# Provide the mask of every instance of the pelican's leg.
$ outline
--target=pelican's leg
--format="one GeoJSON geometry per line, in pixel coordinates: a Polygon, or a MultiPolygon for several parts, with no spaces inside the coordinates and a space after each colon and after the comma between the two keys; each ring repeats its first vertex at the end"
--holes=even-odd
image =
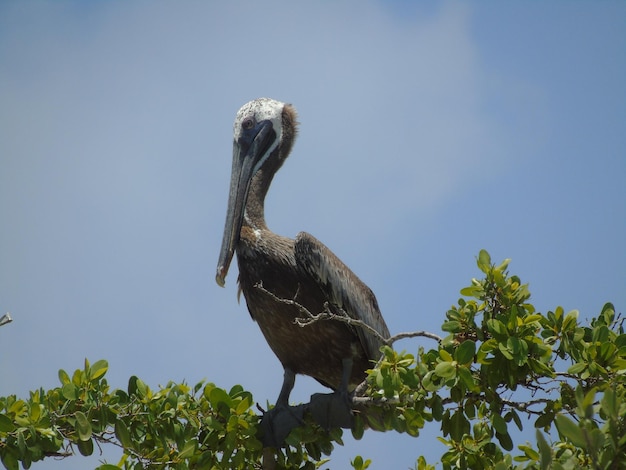
{"type": "Polygon", "coordinates": [[[288,402],[290,394],[295,384],[295,374],[290,369],[286,368],[284,370],[284,377],[282,386],[275,406],[288,406],[288,402]]]}
{"type": "Polygon", "coordinates": [[[345,428],[351,428],[353,423],[353,415],[348,390],[348,386],[353,364],[352,358],[344,358],[342,361],[342,378],[340,386],[336,391],[330,394],[315,394],[311,396],[309,408],[314,419],[319,425],[327,429],[338,427],[345,428]]]}
{"type": "Polygon", "coordinates": [[[339,391],[344,392],[347,399],[348,391],[348,386],[353,366],[353,362],[352,358],[343,358],[342,361],[342,380],[339,391]]]}
{"type": "Polygon", "coordinates": [[[278,447],[282,446],[286,437],[292,429],[301,425],[304,412],[304,405],[301,405],[293,407],[289,405],[289,397],[295,383],[295,374],[289,369],[285,367],[284,374],[284,378],[280,393],[274,408],[263,414],[260,424],[262,432],[261,440],[264,447],[278,447]]]}

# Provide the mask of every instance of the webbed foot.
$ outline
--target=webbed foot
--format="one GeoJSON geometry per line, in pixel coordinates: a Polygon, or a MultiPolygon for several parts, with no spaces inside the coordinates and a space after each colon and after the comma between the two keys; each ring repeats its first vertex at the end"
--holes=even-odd
{"type": "Polygon", "coordinates": [[[353,414],[349,397],[346,392],[337,391],[329,394],[324,394],[318,393],[311,396],[309,406],[309,410],[316,423],[326,429],[339,427],[347,429],[351,428],[353,423],[353,414]]]}
{"type": "Polygon", "coordinates": [[[262,432],[261,441],[264,447],[273,447],[275,448],[282,447],[286,438],[292,429],[302,425],[305,405],[291,406],[287,405],[277,404],[275,407],[263,414],[260,424],[261,434],[262,432]]]}

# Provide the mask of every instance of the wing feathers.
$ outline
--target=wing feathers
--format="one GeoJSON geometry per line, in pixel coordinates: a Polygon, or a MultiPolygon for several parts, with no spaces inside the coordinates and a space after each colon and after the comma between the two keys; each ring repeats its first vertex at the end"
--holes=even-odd
{"type": "MultiPolygon", "coordinates": [[[[336,256],[323,244],[311,235],[302,231],[295,239],[295,253],[296,261],[318,284],[328,297],[330,303],[342,309],[352,318],[363,322],[374,329],[386,339],[390,336],[389,331],[382,316],[375,296],[371,290],[336,256]]],[[[375,360],[379,359],[382,342],[375,335],[363,328],[357,328],[359,337],[364,348],[370,359],[375,360]]]]}

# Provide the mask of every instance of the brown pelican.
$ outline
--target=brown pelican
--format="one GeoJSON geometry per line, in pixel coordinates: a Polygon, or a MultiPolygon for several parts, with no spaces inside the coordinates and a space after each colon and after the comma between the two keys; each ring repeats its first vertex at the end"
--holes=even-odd
{"type": "MultiPolygon", "coordinates": [[[[341,261],[324,245],[308,233],[300,232],[294,240],[272,233],[265,224],[264,201],[274,175],[289,155],[297,133],[296,111],[292,106],[272,99],[262,98],[247,103],[238,111],[234,125],[233,162],[225,229],[217,267],[216,282],[223,287],[233,254],[237,253],[239,273],[239,292],[244,294],[250,315],[258,324],[270,347],[284,366],[284,381],[274,410],[289,409],[288,400],[295,381],[295,374],[309,375],[335,391],[334,396],[350,410],[348,395],[366,376],[366,372],[380,356],[381,338],[364,328],[333,319],[316,321],[304,327],[298,325],[296,320],[328,310],[363,322],[385,338],[390,336],[373,292],[341,261]]],[[[269,430],[275,435],[264,442],[279,444],[289,430],[297,424],[295,420],[283,431],[269,430]]],[[[346,425],[345,417],[319,418],[327,425],[346,425]]],[[[323,405],[329,410],[336,410],[335,402],[323,405]]]]}

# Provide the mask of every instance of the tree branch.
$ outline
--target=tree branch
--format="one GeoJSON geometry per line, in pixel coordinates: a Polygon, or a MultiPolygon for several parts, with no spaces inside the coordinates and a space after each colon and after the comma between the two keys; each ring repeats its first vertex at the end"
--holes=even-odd
{"type": "Polygon", "coordinates": [[[435,334],[423,330],[421,331],[407,332],[399,333],[390,337],[386,342],[386,343],[390,345],[399,340],[407,338],[420,337],[424,337],[435,340],[440,343],[444,339],[439,336],[435,334]]]}

